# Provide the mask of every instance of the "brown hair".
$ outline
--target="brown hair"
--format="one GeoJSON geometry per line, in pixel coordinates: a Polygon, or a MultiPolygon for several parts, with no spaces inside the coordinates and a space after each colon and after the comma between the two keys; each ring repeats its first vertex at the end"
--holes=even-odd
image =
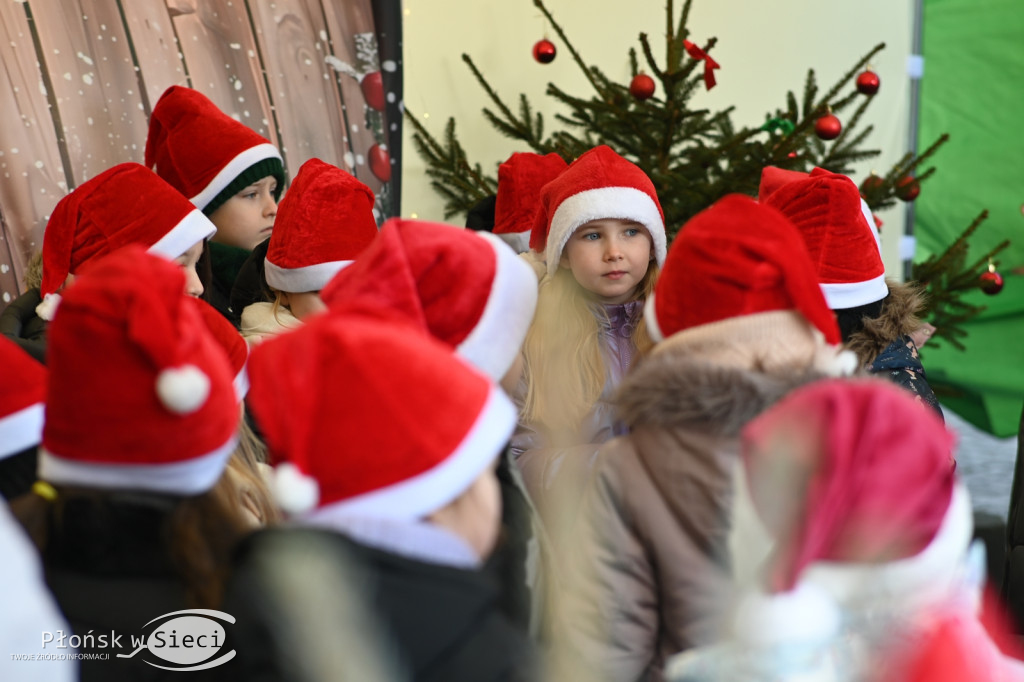
{"type": "Polygon", "coordinates": [[[179,497],[147,492],[109,491],[78,487],[41,484],[50,492],[44,496],[35,491],[11,501],[11,509],[43,556],[47,556],[51,529],[62,528],[76,502],[85,502],[101,510],[108,509],[122,496],[141,507],[149,507],[163,516],[160,526],[161,543],[185,590],[188,606],[196,608],[214,608],[219,605],[230,566],[230,557],[237,544],[251,529],[243,517],[237,488],[223,475],[210,490],[195,496],[179,497]]]}

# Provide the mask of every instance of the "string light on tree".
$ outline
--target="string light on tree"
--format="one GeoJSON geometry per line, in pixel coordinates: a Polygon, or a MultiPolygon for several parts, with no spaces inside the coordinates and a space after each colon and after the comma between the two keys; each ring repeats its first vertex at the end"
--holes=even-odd
{"type": "Polygon", "coordinates": [[[538,63],[547,64],[554,60],[557,52],[555,45],[545,37],[544,39],[537,41],[533,47],[533,57],[538,63]]]}
{"type": "Polygon", "coordinates": [[[655,81],[649,76],[644,73],[638,73],[632,80],[629,87],[630,94],[638,100],[643,101],[649,99],[654,93],[656,89],[655,81]]]}

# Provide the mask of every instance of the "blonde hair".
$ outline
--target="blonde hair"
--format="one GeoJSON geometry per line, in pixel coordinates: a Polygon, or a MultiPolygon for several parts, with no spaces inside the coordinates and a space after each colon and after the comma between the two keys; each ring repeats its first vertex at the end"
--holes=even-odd
{"type": "Polygon", "coordinates": [[[228,461],[227,472],[234,484],[234,503],[250,512],[261,525],[272,525],[280,521],[280,514],[274,502],[262,470],[266,466],[267,458],[266,446],[255,433],[244,416],[240,420],[238,445],[228,461]]]}
{"type": "MultiPolygon", "coordinates": [[[[582,286],[578,283],[569,269],[559,267],[554,274],[544,276],[539,285],[538,303],[534,319],[525,339],[523,352],[526,392],[521,417],[524,422],[540,428],[554,445],[578,433],[584,418],[601,396],[607,379],[607,370],[601,350],[600,339],[602,307],[595,309],[582,286]]],[[[654,346],[642,316],[632,333],[631,340],[640,358],[654,346]]],[[[652,260],[643,279],[637,287],[634,300],[645,300],[652,292],[659,273],[659,266],[652,260]]]]}

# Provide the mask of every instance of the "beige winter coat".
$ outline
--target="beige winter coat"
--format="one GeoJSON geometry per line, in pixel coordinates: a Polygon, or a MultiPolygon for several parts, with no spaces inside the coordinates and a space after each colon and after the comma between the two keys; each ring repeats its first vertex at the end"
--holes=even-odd
{"type": "Polygon", "coordinates": [[[777,312],[741,318],[745,324],[718,323],[679,334],[658,345],[654,354],[623,382],[617,400],[621,418],[631,427],[630,435],[609,441],[598,454],[584,499],[573,555],[577,560],[567,567],[567,588],[561,608],[564,642],[572,665],[591,667],[570,673],[582,679],[625,681],[661,679],[665,658],[682,650],[714,640],[731,599],[728,550],[732,471],[738,452],[738,434],[745,424],[793,388],[821,376],[816,368],[835,356],[795,313],[777,312]]]}

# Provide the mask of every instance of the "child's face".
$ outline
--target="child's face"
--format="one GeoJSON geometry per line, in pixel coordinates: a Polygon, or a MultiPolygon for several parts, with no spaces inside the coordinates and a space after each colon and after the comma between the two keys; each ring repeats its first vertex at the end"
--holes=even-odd
{"type": "Polygon", "coordinates": [[[204,288],[196,270],[196,265],[202,253],[203,247],[203,241],[199,241],[191,247],[180,256],[174,259],[174,262],[180,266],[184,272],[186,277],[185,293],[191,296],[198,297],[203,294],[204,288]]]}
{"type": "Polygon", "coordinates": [[[618,219],[599,219],[584,224],[571,235],[563,250],[560,262],[561,267],[571,270],[576,281],[603,303],[622,303],[632,299],[638,286],[646,274],[653,255],[652,241],[646,229],[637,222],[618,219]]]}
{"type": "Polygon", "coordinates": [[[277,182],[273,176],[267,176],[243,189],[215,210],[209,217],[218,229],[211,241],[250,250],[270,236],[277,210],[277,204],[274,198],[277,182]]]}

